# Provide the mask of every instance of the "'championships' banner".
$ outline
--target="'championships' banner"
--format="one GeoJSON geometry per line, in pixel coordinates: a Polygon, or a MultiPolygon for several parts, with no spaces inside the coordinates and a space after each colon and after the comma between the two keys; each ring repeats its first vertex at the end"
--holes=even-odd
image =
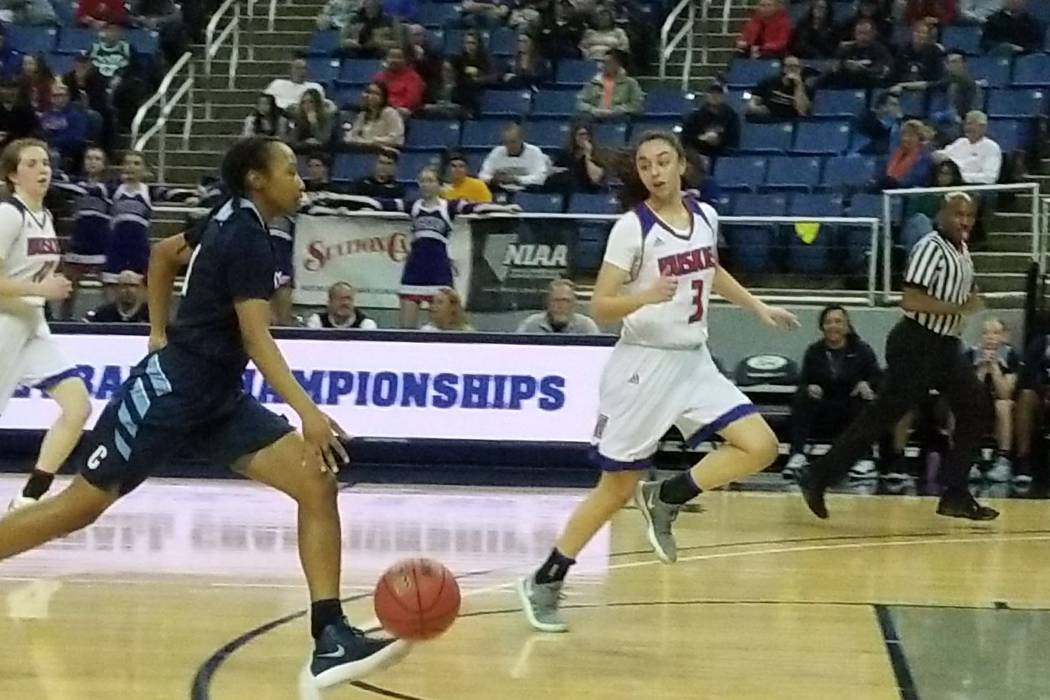
{"type": "MultiPolygon", "coordinates": [[[[585,443],[589,440],[596,420],[599,380],[611,346],[536,345],[487,343],[470,344],[421,342],[282,339],[277,342],[298,379],[315,401],[355,437],[482,440],[585,443]]],[[[65,354],[77,364],[88,385],[94,410],[90,425],[146,351],[146,336],[55,334],[65,354]]],[[[56,404],[35,391],[23,391],[10,401],[0,418],[0,429],[46,429],[58,414],[56,404]]],[[[296,422],[297,418],[251,365],[244,374],[244,387],[271,409],[296,422]]]]}
{"type": "MultiPolygon", "coordinates": [[[[321,216],[301,215],[297,216],[294,248],[295,286],[293,297],[296,304],[323,306],[327,301],[327,290],[334,282],[345,281],[351,283],[357,291],[356,305],[368,308],[398,308],[399,302],[397,295],[403,266],[409,252],[410,238],[410,222],[407,217],[383,218],[371,214],[358,216],[321,216]]],[[[457,290],[465,300],[470,289],[471,261],[470,223],[458,219],[454,223],[449,248],[457,290]]]]}

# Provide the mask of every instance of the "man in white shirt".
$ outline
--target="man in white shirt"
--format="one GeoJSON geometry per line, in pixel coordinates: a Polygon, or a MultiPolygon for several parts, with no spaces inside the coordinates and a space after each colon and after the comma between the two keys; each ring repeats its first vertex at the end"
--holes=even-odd
{"type": "Polygon", "coordinates": [[[537,146],[525,143],[521,125],[513,124],[505,128],[502,135],[502,145],[493,149],[485,159],[478,177],[491,187],[514,191],[530,186],[539,186],[544,184],[549,174],[550,162],[548,158],[537,146]]]}
{"type": "Polygon", "coordinates": [[[307,74],[307,64],[304,58],[294,58],[290,65],[290,79],[286,78],[273,79],[263,92],[274,97],[278,108],[285,111],[290,107],[298,105],[303,94],[308,90],[313,89],[318,91],[324,99],[325,91],[323,86],[316,82],[306,80],[307,74]]]}
{"type": "Polygon", "coordinates": [[[984,184],[995,184],[999,178],[1002,161],[1002,153],[999,145],[985,136],[988,122],[987,116],[981,111],[974,110],[967,113],[964,122],[964,136],[934,154],[934,158],[939,162],[949,158],[958,166],[964,183],[977,185],[984,184]]]}
{"type": "Polygon", "coordinates": [[[595,321],[585,315],[576,313],[577,298],[575,286],[570,280],[556,279],[550,283],[546,304],[546,311],[529,316],[518,326],[517,333],[559,333],[583,335],[600,333],[595,321]]]}

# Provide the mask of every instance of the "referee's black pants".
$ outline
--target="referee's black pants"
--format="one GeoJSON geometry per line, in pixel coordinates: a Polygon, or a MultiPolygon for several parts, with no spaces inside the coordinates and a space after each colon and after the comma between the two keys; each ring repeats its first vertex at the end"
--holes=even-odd
{"type": "Polygon", "coordinates": [[[835,483],[844,476],[855,461],[866,455],[870,445],[894,425],[907,411],[915,406],[934,388],[948,401],[956,419],[953,444],[945,456],[940,478],[946,495],[966,495],[968,475],[973,457],[992,424],[993,408],[988,394],[977,379],[972,365],[965,361],[958,338],[936,334],[905,317],[891,331],[886,342],[887,368],[877,397],[843,433],[824,457],[811,465],[810,472],[814,486],[825,488],[835,483]]]}

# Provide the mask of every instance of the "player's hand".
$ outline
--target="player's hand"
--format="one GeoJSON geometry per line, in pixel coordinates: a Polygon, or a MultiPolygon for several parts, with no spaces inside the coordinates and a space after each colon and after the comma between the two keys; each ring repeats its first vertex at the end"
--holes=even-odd
{"type": "Polygon", "coordinates": [[[821,386],[815,384],[807,385],[807,392],[810,397],[815,400],[820,400],[823,396],[823,390],[821,386]]]}
{"type": "Polygon", "coordinates": [[[656,304],[670,301],[675,295],[678,285],[678,279],[668,276],[662,276],[645,292],[646,304],[656,304]]]}
{"type": "Polygon", "coordinates": [[[305,442],[303,463],[309,468],[338,473],[341,464],[348,462],[349,457],[339,438],[346,438],[346,432],[328,416],[315,407],[314,410],[302,417],[302,430],[305,442]]]}
{"type": "Polygon", "coordinates": [[[770,306],[763,304],[758,311],[758,315],[764,324],[773,328],[792,330],[800,327],[800,323],[796,315],[788,310],[781,307],[770,306]]]}
{"type": "Polygon", "coordinates": [[[38,283],[39,295],[48,300],[61,300],[65,299],[71,294],[73,286],[71,282],[63,274],[56,274],[48,277],[38,283]]]}
{"type": "Polygon", "coordinates": [[[151,333],[148,340],[148,352],[156,352],[164,348],[169,343],[165,333],[157,334],[151,333]]]}
{"type": "Polygon", "coordinates": [[[859,396],[862,400],[869,401],[873,400],[875,397],[875,393],[869,384],[865,381],[860,381],[855,386],[850,395],[853,396],[859,396]]]}

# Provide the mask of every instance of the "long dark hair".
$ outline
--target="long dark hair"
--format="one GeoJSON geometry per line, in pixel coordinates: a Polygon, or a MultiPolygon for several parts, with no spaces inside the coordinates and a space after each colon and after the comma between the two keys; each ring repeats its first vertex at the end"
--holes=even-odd
{"type": "Polygon", "coordinates": [[[935,166],[931,172],[927,186],[934,187],[943,186],[938,183],[938,176],[940,172],[946,169],[951,171],[952,175],[952,182],[945,186],[955,186],[962,185],[963,181],[960,170],[957,164],[950,159],[946,159],[935,166]]]}
{"type": "Polygon", "coordinates": [[[262,93],[261,97],[267,102],[268,107],[265,113],[260,111],[256,108],[254,112],[253,126],[255,134],[275,135],[277,131],[279,122],[281,115],[274,97],[267,93],[262,93]]]}
{"type": "Polygon", "coordinates": [[[279,138],[267,136],[253,136],[237,140],[230,148],[223,159],[220,169],[221,177],[224,185],[233,197],[244,198],[249,198],[250,194],[247,182],[248,173],[253,170],[261,172],[269,171],[269,164],[274,144],[283,143],[279,138]]]}
{"type": "Polygon", "coordinates": [[[362,113],[366,122],[373,121],[378,119],[383,110],[389,105],[389,89],[385,82],[372,82],[365,86],[365,92],[374,87],[378,88],[381,99],[381,103],[373,119],[372,114],[366,105],[362,103],[362,113]]]}
{"type": "Polygon", "coordinates": [[[859,337],[854,329],[849,313],[843,305],[833,303],[827,305],[822,309],[818,319],[818,329],[823,334],[823,325],[828,315],[833,312],[837,311],[842,313],[846,320],[847,328],[846,338],[848,342],[852,342],[859,337]]]}
{"type": "MultiPolygon", "coordinates": [[[[663,141],[669,145],[675,150],[680,161],[688,163],[685,151],[676,135],[669,131],[654,130],[645,132],[635,140],[630,150],[628,158],[623,162],[620,176],[623,184],[618,196],[622,208],[628,211],[636,207],[649,198],[650,194],[638,174],[636,163],[637,153],[641,146],[651,141],[658,140],[663,141]]],[[[686,183],[683,176],[683,189],[686,183]]]]}

